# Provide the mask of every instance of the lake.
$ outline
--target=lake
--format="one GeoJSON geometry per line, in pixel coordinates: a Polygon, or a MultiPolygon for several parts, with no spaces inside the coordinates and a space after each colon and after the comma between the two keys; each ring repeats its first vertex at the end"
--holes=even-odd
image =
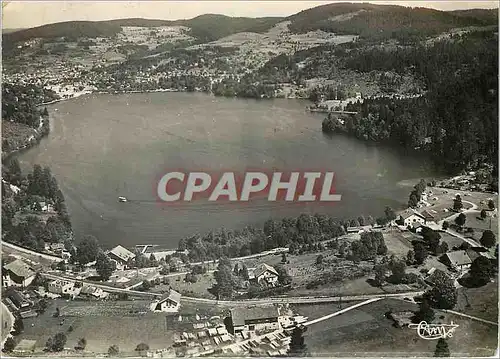
{"type": "Polygon", "coordinates": [[[234,229],[249,225],[262,225],[269,217],[278,218],[318,212],[341,218],[381,215],[386,205],[398,209],[406,204],[410,187],[402,185],[400,181],[435,176],[430,161],[398,149],[374,145],[342,135],[326,136],[321,131],[322,114],[305,112],[306,101],[279,99],[261,101],[215,97],[198,93],[144,93],[146,94],[90,95],[51,105],[51,133],[37,146],[19,155],[22,167],[27,170],[37,163],[50,166],[64,194],[77,238],[85,234],[95,235],[106,249],[115,245],[160,244],[174,249],[180,238],[224,227],[234,229]],[[181,168],[206,171],[228,170],[243,171],[247,168],[294,170],[322,169],[335,172],[335,191],[343,196],[341,201],[327,204],[294,204],[253,200],[246,204],[208,202],[204,200],[172,206],[158,203],[156,199],[156,180],[167,171],[181,168]],[[118,202],[117,196],[126,196],[130,201],[126,203],[118,202]]]}

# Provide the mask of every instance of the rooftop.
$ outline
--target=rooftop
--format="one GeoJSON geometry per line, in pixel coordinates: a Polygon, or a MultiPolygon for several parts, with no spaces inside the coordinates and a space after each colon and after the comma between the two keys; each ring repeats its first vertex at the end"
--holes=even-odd
{"type": "Polygon", "coordinates": [[[172,289],[171,288],[169,292],[164,294],[160,300],[160,303],[168,299],[169,299],[175,302],[176,303],[180,303],[181,295],[180,293],[172,289]]]}
{"type": "Polygon", "coordinates": [[[278,272],[273,267],[266,264],[267,263],[261,263],[254,271],[255,278],[256,277],[258,277],[267,271],[269,271],[278,276],[278,272]]]}
{"type": "Polygon", "coordinates": [[[27,278],[32,276],[35,275],[35,272],[31,270],[31,269],[26,263],[19,259],[17,259],[12,262],[4,266],[5,270],[7,270],[11,272],[18,277],[27,278]]]}
{"type": "Polygon", "coordinates": [[[111,253],[120,259],[126,262],[127,261],[130,259],[131,259],[135,258],[135,254],[124,247],[120,245],[118,245],[111,250],[107,253],[111,253]]]}
{"type": "Polygon", "coordinates": [[[471,264],[471,260],[466,251],[462,250],[458,251],[449,252],[445,254],[448,258],[451,264],[454,265],[464,265],[471,264]]]}
{"type": "Polygon", "coordinates": [[[245,325],[246,320],[264,319],[271,318],[277,318],[279,315],[278,308],[274,306],[254,306],[248,307],[235,309],[231,309],[231,315],[232,321],[234,326],[240,326],[245,325]]]}

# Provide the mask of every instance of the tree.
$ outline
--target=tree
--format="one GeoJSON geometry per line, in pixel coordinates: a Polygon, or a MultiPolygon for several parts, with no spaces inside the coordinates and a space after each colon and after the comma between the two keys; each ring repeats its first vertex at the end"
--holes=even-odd
{"type": "Polygon", "coordinates": [[[443,221],[442,225],[442,229],[446,231],[449,227],[449,223],[447,221],[443,221]]]}
{"type": "Polygon", "coordinates": [[[419,309],[415,314],[413,321],[416,323],[423,321],[430,323],[434,320],[435,314],[428,301],[428,300],[423,299],[419,304],[419,309]]]}
{"type": "Polygon", "coordinates": [[[416,208],[418,205],[418,199],[416,195],[412,193],[409,198],[408,205],[408,207],[412,208],[416,208]]]}
{"type": "Polygon", "coordinates": [[[7,353],[12,352],[16,346],[17,345],[16,340],[12,337],[8,337],[5,342],[3,347],[3,351],[7,353]]]}
{"type": "Polygon", "coordinates": [[[481,240],[480,238],[480,243],[484,246],[489,248],[493,247],[496,243],[496,239],[494,233],[490,230],[485,230],[482,235],[481,240]]]}
{"type": "Polygon", "coordinates": [[[306,330],[306,327],[295,327],[292,332],[290,344],[288,351],[288,356],[295,357],[302,357],[307,356],[307,347],[305,343],[303,335],[306,330]]]}
{"type": "Polygon", "coordinates": [[[482,209],[480,213],[480,217],[483,219],[485,219],[487,216],[486,210],[484,209],[482,209]]]}
{"type": "Polygon", "coordinates": [[[461,213],[455,218],[455,222],[459,227],[463,227],[466,221],[466,216],[462,213],[461,213]]]}
{"type": "Polygon", "coordinates": [[[85,338],[80,338],[76,346],[75,347],[76,350],[84,350],[86,346],[87,342],[85,338]]]}
{"type": "Polygon", "coordinates": [[[282,253],[281,263],[283,264],[287,263],[287,257],[285,252],[282,253]]]}
{"type": "Polygon", "coordinates": [[[453,208],[455,211],[459,211],[463,208],[463,204],[462,201],[461,196],[457,194],[454,200],[453,201],[453,208]]]}
{"type": "Polygon", "coordinates": [[[439,245],[441,237],[439,233],[427,227],[424,227],[421,233],[431,253],[436,254],[437,249],[439,245]]]}
{"type": "Polygon", "coordinates": [[[322,264],[324,259],[323,254],[322,256],[321,254],[317,256],[316,259],[316,265],[320,265],[322,264]]]}
{"type": "Polygon", "coordinates": [[[490,210],[494,210],[495,208],[495,204],[493,200],[491,198],[488,202],[488,207],[490,210]]]}
{"type": "Polygon", "coordinates": [[[149,345],[145,343],[141,343],[136,346],[135,351],[145,351],[149,350],[149,345]]]}
{"type": "Polygon", "coordinates": [[[396,219],[396,214],[392,208],[388,206],[387,206],[384,211],[386,217],[388,221],[391,221],[396,219]]]}
{"type": "Polygon", "coordinates": [[[142,283],[141,287],[142,291],[148,291],[152,286],[151,282],[147,281],[149,280],[144,280],[142,283]]]}
{"type": "Polygon", "coordinates": [[[108,281],[112,274],[116,269],[116,263],[110,259],[107,255],[102,252],[100,252],[96,260],[96,270],[99,275],[100,276],[102,281],[108,281]]]}
{"type": "Polygon", "coordinates": [[[119,347],[117,345],[113,345],[108,348],[108,355],[111,356],[116,356],[119,352],[119,347]]]}
{"type": "Polygon", "coordinates": [[[381,264],[378,264],[374,266],[374,270],[375,274],[374,282],[376,286],[380,286],[384,283],[385,279],[385,274],[387,270],[387,268],[386,266],[381,264]]]}
{"type": "Polygon", "coordinates": [[[60,332],[61,333],[58,333],[52,338],[49,337],[47,341],[46,346],[49,351],[55,352],[59,352],[63,350],[66,343],[67,339],[66,335],[64,333],[60,332]]]}
{"type": "Polygon", "coordinates": [[[445,274],[441,272],[436,272],[434,280],[434,286],[428,291],[424,294],[424,298],[428,299],[430,304],[434,307],[442,309],[452,309],[455,305],[457,301],[458,295],[457,290],[452,279],[445,274]]]}
{"type": "Polygon", "coordinates": [[[392,257],[389,264],[389,269],[392,271],[391,280],[394,283],[401,283],[401,282],[405,276],[405,274],[406,266],[404,261],[399,259],[395,257],[392,257]]]}
{"type": "Polygon", "coordinates": [[[24,325],[22,320],[20,317],[16,317],[13,326],[13,330],[12,334],[15,336],[19,335],[19,334],[23,333],[24,329],[24,325]]]}
{"type": "Polygon", "coordinates": [[[484,285],[488,283],[490,279],[494,274],[494,268],[491,262],[486,257],[480,256],[474,260],[471,265],[470,272],[470,278],[471,282],[478,286],[484,285]]]}
{"type": "Polygon", "coordinates": [[[287,270],[286,269],[283,265],[277,265],[274,267],[278,275],[278,282],[283,285],[286,285],[291,284],[292,280],[291,276],[289,275],[287,270]]]}
{"type": "Polygon", "coordinates": [[[434,355],[434,357],[450,357],[450,353],[447,341],[443,338],[439,338],[437,343],[434,355]]]}
{"type": "Polygon", "coordinates": [[[219,299],[230,298],[232,297],[234,291],[235,283],[232,272],[231,267],[230,261],[222,258],[219,262],[218,269],[214,274],[214,278],[216,282],[214,288],[216,292],[219,299]]]}
{"type": "Polygon", "coordinates": [[[93,236],[87,234],[80,242],[77,247],[77,259],[80,264],[84,265],[91,262],[95,261],[99,253],[99,245],[97,239],[93,236]]]}
{"type": "Polygon", "coordinates": [[[415,252],[413,250],[409,250],[407,253],[406,262],[407,265],[411,265],[414,264],[415,260],[415,252]]]}

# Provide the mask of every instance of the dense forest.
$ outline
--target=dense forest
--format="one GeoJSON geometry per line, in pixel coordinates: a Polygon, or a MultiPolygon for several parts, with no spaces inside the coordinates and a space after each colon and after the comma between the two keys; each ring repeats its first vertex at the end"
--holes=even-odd
{"type": "Polygon", "coordinates": [[[54,92],[34,85],[17,85],[6,83],[2,84],[2,120],[24,124],[37,129],[40,123],[40,118],[42,115],[47,116],[47,109],[42,110],[38,108],[38,105],[44,102],[52,101],[58,98],[54,92]]]}
{"type": "Polygon", "coordinates": [[[472,11],[458,13],[441,11],[424,8],[416,8],[388,5],[339,3],[320,6],[300,12],[288,18],[292,23],[288,26],[292,32],[301,33],[318,30],[340,34],[358,34],[362,40],[375,41],[382,41],[390,39],[395,39],[402,43],[415,43],[429,36],[436,35],[454,28],[470,26],[477,26],[496,25],[499,17],[495,15],[496,10],[491,10],[491,15],[472,11]]]}
{"type": "MultiPolygon", "coordinates": [[[[374,219],[370,216],[366,218],[362,216],[349,220],[338,220],[323,214],[317,214],[313,215],[303,214],[295,218],[286,218],[279,220],[270,219],[264,223],[263,228],[247,227],[241,230],[231,231],[223,229],[203,235],[197,235],[181,240],[179,244],[179,250],[189,250],[188,258],[193,262],[217,259],[223,256],[232,257],[245,256],[280,247],[288,247],[291,253],[300,253],[318,250],[325,247],[322,241],[333,240],[345,234],[348,227],[354,227],[362,225],[384,225],[396,218],[394,211],[387,206],[382,217],[374,219]]],[[[364,251],[364,244],[360,246],[360,250],[364,251]]]]}
{"type": "Polygon", "coordinates": [[[36,250],[43,251],[46,243],[71,243],[72,236],[71,223],[63,195],[59,188],[56,180],[48,167],[42,169],[40,165],[35,165],[32,172],[26,176],[22,175],[18,160],[14,158],[8,158],[2,166],[2,224],[3,240],[36,250]],[[44,212],[52,215],[45,221],[40,218],[39,214],[44,212]]]}
{"type": "Polygon", "coordinates": [[[412,71],[423,79],[427,87],[427,94],[420,97],[403,99],[387,98],[365,99],[363,103],[355,103],[347,106],[346,110],[359,112],[356,116],[344,118],[340,121],[332,115],[323,122],[323,130],[327,132],[342,131],[362,139],[374,141],[391,141],[408,148],[422,147],[432,152],[436,161],[446,169],[454,172],[464,168],[473,168],[484,162],[497,164],[498,142],[498,55],[497,36],[491,32],[476,32],[471,34],[460,36],[450,41],[440,41],[429,47],[405,48],[389,51],[373,48],[366,51],[358,50],[349,52],[344,58],[344,66],[361,71],[383,70],[400,72],[412,71]]]}

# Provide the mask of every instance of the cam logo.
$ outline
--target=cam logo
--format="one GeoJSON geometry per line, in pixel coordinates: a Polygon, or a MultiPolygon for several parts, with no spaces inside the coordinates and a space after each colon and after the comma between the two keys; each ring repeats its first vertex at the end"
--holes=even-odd
{"type": "Polygon", "coordinates": [[[458,325],[453,323],[453,321],[449,324],[429,324],[424,321],[417,324],[410,324],[407,326],[411,329],[416,329],[419,337],[426,340],[436,340],[441,338],[445,339],[453,336],[454,331],[458,328],[458,325]]]}

